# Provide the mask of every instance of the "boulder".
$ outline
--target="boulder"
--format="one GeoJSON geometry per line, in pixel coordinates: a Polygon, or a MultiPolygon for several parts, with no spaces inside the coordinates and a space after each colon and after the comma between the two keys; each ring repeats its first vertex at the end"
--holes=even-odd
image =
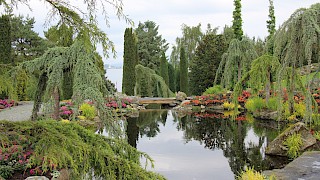
{"type": "Polygon", "coordinates": [[[0,109],[5,109],[5,106],[4,105],[0,105],[0,109]]]}
{"type": "Polygon", "coordinates": [[[299,157],[281,169],[277,169],[265,171],[263,171],[263,174],[267,176],[273,176],[276,178],[274,179],[282,180],[303,179],[314,180],[318,180],[320,176],[320,151],[315,151],[311,152],[305,152],[299,157]]]}
{"type": "Polygon", "coordinates": [[[181,101],[181,102],[185,100],[187,97],[187,95],[183,92],[178,91],[180,92],[176,93],[176,100],[181,101]]]}
{"type": "Polygon", "coordinates": [[[316,142],[316,140],[307,128],[306,128],[304,123],[299,122],[295,124],[286,129],[285,131],[276,138],[267,146],[266,150],[266,154],[272,155],[287,156],[287,149],[283,144],[284,142],[287,138],[295,133],[300,134],[301,136],[302,141],[302,145],[300,149],[300,152],[302,152],[307,148],[315,144],[316,142]]]}
{"type": "Polygon", "coordinates": [[[253,117],[257,119],[270,120],[277,120],[278,116],[278,115],[277,111],[262,111],[258,112],[254,112],[253,114],[253,117]]]}

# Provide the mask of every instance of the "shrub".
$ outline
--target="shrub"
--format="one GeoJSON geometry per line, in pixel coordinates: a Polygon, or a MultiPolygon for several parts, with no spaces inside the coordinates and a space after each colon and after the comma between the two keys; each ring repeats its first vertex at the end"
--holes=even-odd
{"type": "Polygon", "coordinates": [[[206,89],[206,91],[202,94],[206,95],[211,94],[218,94],[224,92],[224,90],[221,85],[216,85],[214,86],[206,89]]]}
{"type": "Polygon", "coordinates": [[[95,107],[87,103],[83,103],[80,107],[79,109],[80,109],[82,115],[86,117],[88,119],[92,119],[96,116],[96,112],[95,107]]]}
{"type": "Polygon", "coordinates": [[[7,179],[13,175],[14,171],[13,167],[12,166],[4,165],[0,165],[0,180],[1,178],[1,177],[5,179],[7,179]]]}
{"type": "Polygon", "coordinates": [[[288,152],[287,153],[288,157],[293,159],[297,158],[300,154],[300,147],[302,146],[302,142],[301,135],[299,134],[293,133],[295,134],[293,134],[286,139],[283,143],[283,145],[284,145],[288,148],[288,152]]]}
{"type": "Polygon", "coordinates": [[[265,180],[266,178],[265,176],[258,172],[253,169],[255,168],[248,168],[244,171],[240,173],[242,174],[239,175],[237,179],[242,180],[265,180]]]}
{"type": "Polygon", "coordinates": [[[262,98],[258,97],[256,97],[248,99],[246,103],[245,104],[245,108],[250,112],[260,111],[261,109],[266,107],[266,103],[265,102],[262,98]]]}
{"type": "Polygon", "coordinates": [[[272,97],[272,99],[271,97],[267,103],[266,101],[266,107],[271,110],[277,110],[278,106],[278,102],[279,104],[278,99],[277,97],[272,97]]]}
{"type": "Polygon", "coordinates": [[[229,110],[233,110],[235,108],[235,104],[231,102],[232,103],[226,102],[223,103],[223,108],[229,110]]]}
{"type": "Polygon", "coordinates": [[[299,117],[303,117],[305,115],[306,109],[306,105],[304,103],[300,102],[301,103],[294,103],[295,114],[294,112],[294,114],[299,117]]]}

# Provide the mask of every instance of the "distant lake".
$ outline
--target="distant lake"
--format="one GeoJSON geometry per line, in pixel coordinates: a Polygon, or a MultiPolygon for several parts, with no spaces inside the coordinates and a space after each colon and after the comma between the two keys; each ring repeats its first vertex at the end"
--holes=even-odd
{"type": "Polygon", "coordinates": [[[122,91],[122,76],[123,70],[122,68],[120,69],[106,69],[107,72],[106,75],[110,81],[114,83],[119,93],[120,92],[122,91]]]}

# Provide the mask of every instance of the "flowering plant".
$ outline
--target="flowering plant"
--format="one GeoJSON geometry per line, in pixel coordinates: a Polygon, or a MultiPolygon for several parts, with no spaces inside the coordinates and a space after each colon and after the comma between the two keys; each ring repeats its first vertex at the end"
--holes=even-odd
{"type": "Polygon", "coordinates": [[[5,100],[0,99],[0,106],[4,106],[2,107],[7,108],[14,106],[15,101],[13,100],[3,99],[5,100]]]}
{"type": "Polygon", "coordinates": [[[60,104],[59,114],[61,118],[66,119],[70,119],[73,113],[73,111],[71,107],[73,106],[72,102],[70,101],[62,101],[60,104]]]}

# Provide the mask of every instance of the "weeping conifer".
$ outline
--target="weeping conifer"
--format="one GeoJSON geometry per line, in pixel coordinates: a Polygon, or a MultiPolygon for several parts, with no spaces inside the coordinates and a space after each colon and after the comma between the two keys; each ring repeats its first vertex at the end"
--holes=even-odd
{"type": "MultiPolygon", "coordinates": [[[[313,5],[309,8],[302,8],[297,10],[291,15],[289,19],[282,24],[279,29],[275,34],[274,51],[275,56],[279,58],[281,63],[281,67],[277,75],[277,83],[280,91],[282,91],[282,79],[286,76],[290,77],[289,78],[287,89],[289,96],[289,108],[291,113],[294,111],[293,101],[290,100],[293,99],[293,93],[296,89],[295,85],[298,80],[295,73],[296,68],[306,64],[308,65],[308,72],[310,73],[310,67],[311,63],[320,61],[320,40],[320,24],[319,26],[320,18],[320,3],[318,3],[313,5]],[[288,72],[288,68],[294,69],[289,71],[288,72]]],[[[306,97],[307,112],[304,119],[310,121],[311,119],[313,98],[308,90],[306,97]]],[[[307,89],[311,90],[310,89],[311,80],[314,78],[310,75],[307,78],[307,89]]]]}
{"type": "Polygon", "coordinates": [[[222,59],[216,72],[214,84],[216,84],[217,81],[219,76],[222,75],[221,81],[221,85],[224,87],[229,88],[233,88],[236,83],[241,80],[242,76],[245,72],[249,71],[251,63],[257,56],[253,43],[249,38],[245,37],[240,41],[238,39],[234,39],[231,41],[228,49],[227,52],[222,55],[222,59]]]}
{"type": "Polygon", "coordinates": [[[124,36],[124,42],[123,69],[122,89],[122,93],[127,94],[125,95],[133,96],[134,94],[134,87],[136,82],[135,73],[135,66],[137,65],[138,61],[137,48],[136,39],[134,34],[132,28],[126,28],[124,36]]]}
{"type": "Polygon", "coordinates": [[[161,76],[157,75],[155,71],[147,67],[143,66],[139,64],[135,66],[136,72],[136,80],[135,91],[135,95],[143,96],[144,97],[170,97],[174,96],[174,95],[167,85],[164,80],[161,76]]]}
{"type": "MultiPolygon", "coordinates": [[[[37,93],[34,106],[32,119],[36,119],[42,101],[44,101],[49,113],[54,113],[55,118],[59,116],[56,114],[59,107],[60,96],[63,90],[63,80],[66,72],[72,69],[73,87],[73,92],[72,101],[75,105],[77,107],[85,101],[83,100],[92,100],[98,111],[99,116],[106,124],[110,133],[118,137],[121,135],[120,125],[111,119],[111,112],[106,109],[104,96],[108,95],[108,89],[107,91],[103,72],[100,69],[95,62],[96,57],[93,49],[86,49],[81,40],[76,40],[74,44],[70,47],[58,47],[50,49],[42,56],[31,61],[22,63],[18,68],[25,68],[30,73],[40,73],[37,93]]],[[[78,111],[76,108],[74,111],[76,116],[78,111]]]]}

